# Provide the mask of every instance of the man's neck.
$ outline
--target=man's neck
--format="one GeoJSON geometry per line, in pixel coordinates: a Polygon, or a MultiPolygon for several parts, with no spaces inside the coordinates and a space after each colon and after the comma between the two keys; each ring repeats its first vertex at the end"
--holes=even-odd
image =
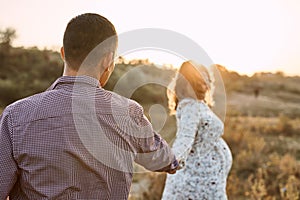
{"type": "Polygon", "coordinates": [[[63,76],[89,76],[94,78],[98,80],[100,79],[100,74],[98,73],[93,72],[82,69],[81,69],[78,71],[75,70],[67,66],[64,67],[63,76]]]}

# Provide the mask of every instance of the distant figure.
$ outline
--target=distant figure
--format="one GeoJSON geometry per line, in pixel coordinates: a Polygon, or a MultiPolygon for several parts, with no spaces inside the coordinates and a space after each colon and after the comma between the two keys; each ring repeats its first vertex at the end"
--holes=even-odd
{"type": "Polygon", "coordinates": [[[152,126],[143,113],[142,107],[136,102],[103,89],[114,69],[114,56],[117,46],[117,36],[113,24],[105,18],[97,14],[86,13],[73,18],[68,24],[65,31],[61,53],[64,63],[64,74],[55,81],[47,91],[25,98],[7,106],[0,117],[0,200],[4,200],[9,196],[10,200],[25,199],[58,199],[69,200],[73,199],[122,200],[128,199],[133,173],[133,161],[152,171],[161,171],[175,174],[178,163],[174,155],[164,139],[153,130],[152,126]]]}
{"type": "Polygon", "coordinates": [[[180,67],[178,75],[175,79],[175,94],[168,93],[170,109],[176,109],[177,129],[176,137],[172,148],[180,162],[180,166],[184,169],[177,171],[176,175],[167,175],[164,192],[162,198],[164,200],[185,200],[189,199],[198,200],[223,200],[227,199],[226,190],[226,180],[232,164],[232,157],[231,152],[225,141],[221,137],[224,130],[224,123],[211,111],[210,106],[212,99],[208,99],[211,86],[210,76],[206,68],[202,66],[195,66],[190,62],[184,62],[180,67]]]}
{"type": "Polygon", "coordinates": [[[254,90],[254,94],[255,98],[258,98],[260,90],[260,87],[255,87],[254,90]]]}

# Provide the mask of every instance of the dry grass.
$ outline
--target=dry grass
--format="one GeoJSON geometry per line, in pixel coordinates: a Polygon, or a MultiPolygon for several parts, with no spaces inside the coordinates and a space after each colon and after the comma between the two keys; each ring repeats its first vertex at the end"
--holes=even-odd
{"type": "Polygon", "coordinates": [[[272,118],[234,117],[228,119],[226,125],[225,139],[231,148],[234,158],[233,166],[228,181],[228,188],[227,188],[229,199],[295,199],[300,198],[298,191],[300,191],[300,164],[298,158],[300,151],[300,147],[295,145],[300,143],[300,138],[298,126],[293,126],[298,120],[292,120],[282,116],[278,118],[272,118]],[[296,143],[289,143],[292,139],[296,143]],[[292,184],[291,180],[294,180],[292,184]]]}
{"type": "MultiPolygon", "coordinates": [[[[255,200],[264,199],[280,199],[289,200],[300,199],[300,160],[299,156],[300,152],[300,142],[299,119],[290,119],[284,116],[276,118],[252,117],[228,117],[225,124],[225,133],[224,138],[230,146],[233,156],[233,165],[228,179],[227,188],[228,199],[251,199],[255,200]]],[[[165,174],[149,173],[144,174],[138,174],[134,175],[134,184],[138,184],[142,180],[148,180],[148,189],[143,190],[142,194],[136,195],[129,199],[146,199],[153,200],[160,199],[164,184],[165,174]]]]}

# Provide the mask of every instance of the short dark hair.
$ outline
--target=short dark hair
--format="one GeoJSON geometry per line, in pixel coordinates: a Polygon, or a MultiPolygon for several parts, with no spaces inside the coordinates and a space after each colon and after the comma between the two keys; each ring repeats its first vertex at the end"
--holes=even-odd
{"type": "Polygon", "coordinates": [[[107,39],[111,37],[115,37],[114,43],[111,47],[111,51],[115,51],[117,43],[117,34],[114,26],[109,20],[102,16],[97,14],[91,13],[85,13],[87,14],[82,14],[71,19],[66,28],[63,39],[63,43],[65,55],[65,59],[69,66],[73,69],[78,70],[81,65],[89,53],[98,45],[107,39]]]}

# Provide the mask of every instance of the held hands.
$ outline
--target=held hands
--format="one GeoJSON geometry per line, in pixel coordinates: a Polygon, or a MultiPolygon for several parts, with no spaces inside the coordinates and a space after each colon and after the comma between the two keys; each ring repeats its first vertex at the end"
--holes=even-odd
{"type": "Polygon", "coordinates": [[[184,168],[185,166],[185,161],[184,160],[180,160],[179,159],[178,164],[175,168],[170,170],[170,171],[167,172],[170,174],[175,174],[177,170],[180,170],[184,168]]]}

